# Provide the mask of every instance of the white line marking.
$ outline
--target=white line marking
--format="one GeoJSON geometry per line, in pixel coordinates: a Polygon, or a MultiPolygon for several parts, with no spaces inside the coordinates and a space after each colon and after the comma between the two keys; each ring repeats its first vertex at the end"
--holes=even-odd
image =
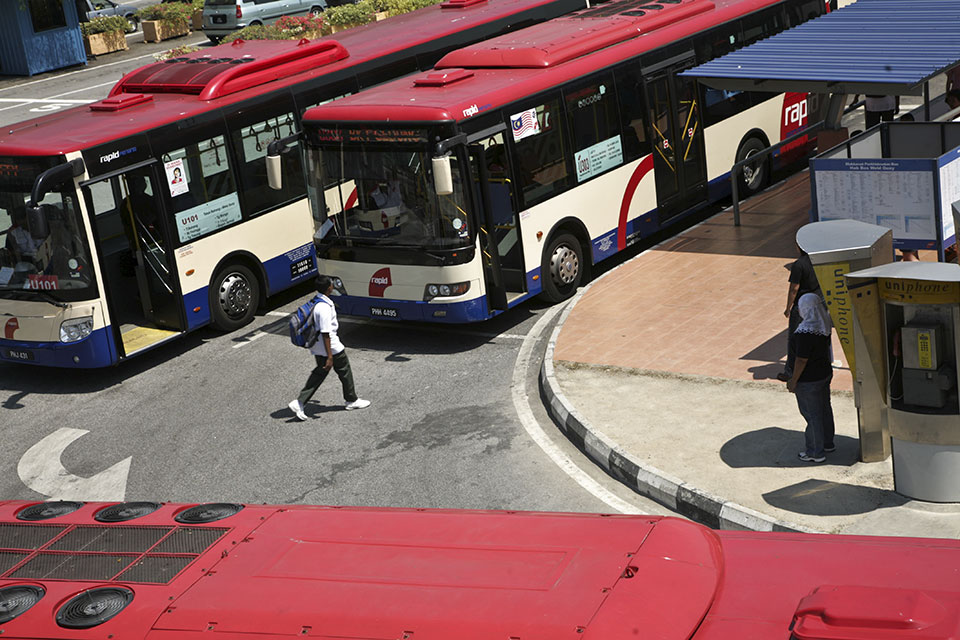
{"type": "Polygon", "coordinates": [[[247,338],[243,342],[239,342],[239,343],[232,346],[233,349],[236,349],[246,345],[268,334],[265,332],[258,331],[247,338]]]}
{"type": "Polygon", "coordinates": [[[21,98],[0,98],[0,103],[18,103],[22,104],[41,103],[72,104],[88,104],[97,100],[69,99],[55,99],[51,98],[43,99],[21,98]]]}
{"type": "Polygon", "coordinates": [[[540,426],[529,407],[530,397],[526,387],[526,373],[529,369],[535,344],[545,328],[554,317],[563,310],[564,305],[556,305],[546,311],[527,335],[519,351],[513,373],[512,390],[513,401],[520,421],[529,435],[558,467],[566,473],[587,491],[616,511],[629,514],[645,515],[643,511],[623,500],[605,488],[578,467],[558,446],[554,444],[540,426]]]}
{"type": "Polygon", "coordinates": [[[55,500],[119,501],[124,499],[128,475],[132,457],[127,458],[88,478],[83,478],[69,473],[61,464],[61,457],[66,448],[89,431],[67,428],[60,428],[31,447],[19,460],[17,470],[19,477],[28,488],[55,500]]]}
{"type": "Polygon", "coordinates": [[[286,317],[291,314],[289,314],[285,312],[279,311],[270,311],[266,313],[267,316],[278,317],[286,317]]]}
{"type": "Polygon", "coordinates": [[[109,82],[102,83],[95,85],[89,86],[84,88],[67,92],[54,95],[49,97],[51,99],[74,94],[88,91],[106,86],[112,86],[116,84],[116,81],[111,81],[109,82]]]}
{"type": "MultiPolygon", "coordinates": [[[[82,73],[122,64],[137,60],[154,56],[153,52],[120,61],[98,65],[50,77],[27,82],[4,88],[0,88],[0,92],[6,91],[53,80],[58,80],[71,75],[82,73]]],[[[204,39],[196,42],[188,43],[184,46],[199,45],[204,43],[208,40],[204,39]]]]}

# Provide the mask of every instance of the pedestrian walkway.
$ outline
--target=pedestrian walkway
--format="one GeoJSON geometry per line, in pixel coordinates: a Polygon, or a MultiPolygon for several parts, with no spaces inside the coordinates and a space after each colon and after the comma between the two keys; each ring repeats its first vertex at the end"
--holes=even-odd
{"type": "MultiPolygon", "coordinates": [[[[844,359],[835,363],[833,405],[837,423],[837,449],[822,465],[801,462],[796,455],[803,447],[803,423],[793,395],[775,377],[785,362],[787,320],[783,314],[787,293],[788,267],[797,256],[795,233],[809,221],[809,174],[805,172],[750,200],[741,210],[741,227],[735,227],[728,210],[619,266],[581,291],[564,313],[546,351],[540,380],[553,416],[573,440],[624,483],[679,510],[683,514],[715,526],[764,530],[790,529],[861,534],[960,537],[960,505],[937,505],[908,500],[894,492],[891,460],[870,464],[858,462],[857,420],[850,374],[844,359]]],[[[833,353],[842,358],[842,352],[835,340],[833,353]]]]}

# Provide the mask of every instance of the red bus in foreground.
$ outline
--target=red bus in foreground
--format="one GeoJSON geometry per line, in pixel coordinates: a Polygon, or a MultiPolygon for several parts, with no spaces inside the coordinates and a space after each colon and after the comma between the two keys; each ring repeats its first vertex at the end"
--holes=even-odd
{"type": "Polygon", "coordinates": [[[201,505],[0,501],[0,630],[5,638],[223,639],[311,637],[399,640],[468,640],[813,639],[956,638],[960,632],[960,542],[953,540],[717,531],[680,519],[645,516],[525,512],[240,505],[201,505]]]}

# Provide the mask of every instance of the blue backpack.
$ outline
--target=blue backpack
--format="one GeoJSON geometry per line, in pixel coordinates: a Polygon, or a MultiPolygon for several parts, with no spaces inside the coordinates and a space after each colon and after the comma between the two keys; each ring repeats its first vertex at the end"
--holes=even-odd
{"type": "Polygon", "coordinates": [[[291,316],[289,320],[289,328],[290,340],[294,345],[299,347],[310,348],[317,342],[318,336],[313,320],[313,312],[315,305],[321,301],[321,297],[318,295],[313,298],[299,307],[291,316]]]}

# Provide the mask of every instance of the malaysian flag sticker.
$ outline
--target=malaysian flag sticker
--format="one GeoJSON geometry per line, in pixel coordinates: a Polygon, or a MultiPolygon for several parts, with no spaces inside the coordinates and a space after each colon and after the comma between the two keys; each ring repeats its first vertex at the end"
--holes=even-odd
{"type": "Polygon", "coordinates": [[[540,125],[537,116],[536,109],[533,108],[511,116],[511,124],[515,141],[540,133],[540,125]]]}

